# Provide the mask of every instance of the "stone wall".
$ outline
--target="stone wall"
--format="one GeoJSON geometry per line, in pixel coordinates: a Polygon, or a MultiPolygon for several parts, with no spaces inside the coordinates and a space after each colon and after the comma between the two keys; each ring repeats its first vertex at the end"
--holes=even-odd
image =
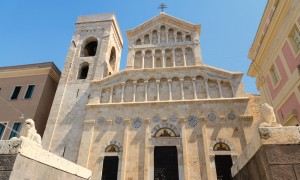
{"type": "Polygon", "coordinates": [[[35,144],[28,140],[23,138],[18,140],[0,141],[0,179],[3,180],[29,180],[33,179],[54,180],[66,179],[73,180],[80,180],[89,179],[91,176],[91,171],[71,162],[42,149],[35,144]]]}
{"type": "Polygon", "coordinates": [[[263,145],[257,152],[239,172],[234,178],[234,180],[243,180],[247,179],[264,180],[280,180],[284,179],[295,180],[300,180],[300,145],[263,145]]]}
{"type": "Polygon", "coordinates": [[[284,179],[295,180],[300,180],[300,135],[298,127],[291,126],[289,127],[277,127],[259,128],[258,133],[254,136],[252,140],[246,147],[243,152],[238,158],[233,165],[231,169],[232,174],[235,180],[255,179],[256,180],[280,180],[284,179]]]}

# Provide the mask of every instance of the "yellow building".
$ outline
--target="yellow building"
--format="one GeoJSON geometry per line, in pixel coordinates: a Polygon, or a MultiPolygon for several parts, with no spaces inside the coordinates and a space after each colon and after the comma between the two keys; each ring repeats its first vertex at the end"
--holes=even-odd
{"type": "Polygon", "coordinates": [[[255,38],[252,46],[249,52],[249,57],[252,62],[248,72],[248,75],[256,78],[257,89],[261,91],[263,100],[273,106],[276,115],[283,125],[298,125],[300,121],[300,80],[299,76],[300,72],[300,0],[287,0],[283,1],[275,0],[269,0],[264,13],[255,38]]]}

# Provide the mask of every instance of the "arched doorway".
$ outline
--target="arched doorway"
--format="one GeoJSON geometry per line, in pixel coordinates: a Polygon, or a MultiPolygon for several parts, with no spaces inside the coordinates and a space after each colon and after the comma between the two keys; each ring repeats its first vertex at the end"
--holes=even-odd
{"type": "MultiPolygon", "coordinates": [[[[215,155],[215,164],[217,176],[217,180],[232,180],[231,169],[233,162],[232,164],[232,160],[231,155],[215,155]]],[[[213,148],[214,151],[231,151],[229,146],[226,144],[222,142],[219,142],[215,144],[213,148]]]]}

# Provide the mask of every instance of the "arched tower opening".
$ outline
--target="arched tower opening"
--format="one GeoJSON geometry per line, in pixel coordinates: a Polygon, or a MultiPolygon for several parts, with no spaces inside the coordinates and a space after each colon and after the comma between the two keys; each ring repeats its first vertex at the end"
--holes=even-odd
{"type": "Polygon", "coordinates": [[[85,62],[81,64],[80,67],[79,71],[78,72],[78,79],[86,79],[88,75],[89,68],[89,64],[86,62],[85,62]]]}
{"type": "Polygon", "coordinates": [[[96,54],[97,49],[98,45],[98,41],[95,37],[91,37],[87,39],[86,39],[84,43],[83,42],[84,47],[82,51],[82,52],[81,56],[84,57],[86,57],[95,56],[96,54]]]}

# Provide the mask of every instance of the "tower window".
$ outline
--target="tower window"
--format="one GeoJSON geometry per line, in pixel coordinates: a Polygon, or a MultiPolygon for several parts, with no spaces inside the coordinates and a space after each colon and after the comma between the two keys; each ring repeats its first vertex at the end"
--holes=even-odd
{"type": "Polygon", "coordinates": [[[12,100],[16,100],[17,99],[20,92],[22,86],[16,86],[14,90],[10,99],[12,100]]]}
{"type": "Polygon", "coordinates": [[[21,127],[21,123],[14,123],[12,130],[10,134],[9,139],[11,139],[13,137],[17,137],[20,131],[21,127]]]}
{"type": "Polygon", "coordinates": [[[85,46],[83,50],[82,55],[84,57],[95,56],[96,54],[98,43],[97,39],[95,38],[88,38],[90,39],[86,40],[85,46]]]}
{"type": "Polygon", "coordinates": [[[191,41],[191,36],[190,35],[186,35],[186,41],[191,41]]]}
{"type": "Polygon", "coordinates": [[[35,85],[29,85],[28,87],[24,98],[27,99],[33,98],[32,97],[35,87],[35,85]]]}
{"type": "Polygon", "coordinates": [[[87,63],[83,63],[81,66],[80,71],[79,69],[78,79],[86,79],[88,74],[89,68],[89,64],[87,63]]]}

